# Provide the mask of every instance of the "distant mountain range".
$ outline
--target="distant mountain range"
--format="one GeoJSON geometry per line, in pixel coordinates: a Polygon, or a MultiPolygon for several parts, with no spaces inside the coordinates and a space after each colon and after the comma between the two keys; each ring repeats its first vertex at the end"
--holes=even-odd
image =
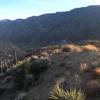
{"type": "Polygon", "coordinates": [[[25,50],[30,50],[37,47],[44,46],[49,44],[53,44],[60,43],[63,41],[78,41],[83,40],[94,39],[99,40],[100,38],[100,6],[88,6],[90,7],[86,7],[74,9],[70,11],[64,12],[59,12],[51,14],[45,14],[40,16],[36,16],[30,17],[26,19],[18,19],[13,21],[9,20],[1,20],[0,23],[0,40],[5,41],[5,40],[10,42],[25,50]]]}

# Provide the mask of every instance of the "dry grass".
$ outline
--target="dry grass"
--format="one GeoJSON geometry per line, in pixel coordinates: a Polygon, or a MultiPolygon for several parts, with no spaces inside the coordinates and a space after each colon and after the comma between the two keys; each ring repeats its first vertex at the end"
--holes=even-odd
{"type": "Polygon", "coordinates": [[[41,56],[46,57],[48,57],[48,53],[47,52],[43,52],[42,51],[41,56]]]}
{"type": "Polygon", "coordinates": [[[55,49],[59,49],[61,47],[58,45],[50,45],[46,48],[48,49],[55,50],[55,49]]]}
{"type": "Polygon", "coordinates": [[[73,44],[67,44],[69,45],[65,45],[61,48],[63,48],[63,51],[70,52],[81,52],[82,50],[80,46],[73,44]]]}
{"type": "Polygon", "coordinates": [[[98,49],[95,45],[89,44],[81,46],[74,44],[69,44],[67,45],[63,45],[62,49],[64,50],[62,51],[69,52],[81,52],[86,51],[90,52],[95,51],[99,51],[99,47],[98,49]]]}
{"type": "Polygon", "coordinates": [[[93,71],[93,75],[96,76],[100,77],[100,67],[96,67],[93,71]]]}
{"type": "Polygon", "coordinates": [[[52,51],[52,54],[58,54],[62,51],[60,49],[56,49],[52,51]]]}
{"type": "Polygon", "coordinates": [[[81,46],[83,51],[90,51],[88,52],[94,51],[98,51],[98,48],[96,46],[89,44],[87,45],[81,46]]]}
{"type": "Polygon", "coordinates": [[[80,71],[81,73],[85,72],[88,68],[86,63],[81,63],[80,66],[80,71]]]}

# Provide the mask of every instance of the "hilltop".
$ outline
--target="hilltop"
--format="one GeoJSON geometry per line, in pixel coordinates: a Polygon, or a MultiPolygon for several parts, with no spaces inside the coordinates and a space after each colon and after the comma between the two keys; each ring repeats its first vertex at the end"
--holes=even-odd
{"type": "Polygon", "coordinates": [[[74,87],[77,89],[82,89],[82,91],[85,91],[86,96],[88,100],[99,100],[100,98],[100,47],[97,46],[100,42],[86,41],[85,42],[74,44],[54,45],[50,45],[46,47],[43,47],[36,52],[32,55],[23,59],[18,61],[17,64],[17,65],[9,70],[4,74],[0,75],[0,99],[3,100],[20,100],[20,98],[22,98],[21,100],[48,100],[49,96],[50,98],[51,92],[49,91],[52,91],[54,87],[57,82],[61,84],[62,84],[63,88],[68,90],[70,88],[74,87]]]}

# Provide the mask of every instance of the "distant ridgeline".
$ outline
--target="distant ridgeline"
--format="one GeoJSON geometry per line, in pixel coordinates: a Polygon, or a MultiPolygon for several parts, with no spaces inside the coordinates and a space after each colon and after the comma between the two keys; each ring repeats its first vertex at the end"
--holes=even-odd
{"type": "Polygon", "coordinates": [[[18,19],[13,21],[9,20],[1,20],[0,23],[0,40],[6,40],[16,45],[20,48],[22,48],[25,50],[31,50],[34,48],[48,45],[49,44],[55,44],[64,41],[62,42],[69,41],[77,41],[91,39],[99,40],[100,38],[100,6],[88,6],[90,7],[86,7],[74,9],[70,11],[64,12],[59,12],[51,14],[45,14],[40,16],[36,16],[30,17],[26,19],[18,19]]]}

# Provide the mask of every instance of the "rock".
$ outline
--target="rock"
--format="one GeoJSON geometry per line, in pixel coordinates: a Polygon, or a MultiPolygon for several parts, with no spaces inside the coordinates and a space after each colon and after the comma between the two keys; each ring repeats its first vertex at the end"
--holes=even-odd
{"type": "Polygon", "coordinates": [[[39,57],[35,55],[34,56],[33,54],[32,59],[37,60],[39,59],[39,57]]]}
{"type": "Polygon", "coordinates": [[[41,56],[46,57],[48,56],[48,53],[47,52],[43,52],[42,51],[41,56]]]}
{"type": "Polygon", "coordinates": [[[24,100],[24,99],[27,94],[26,92],[22,92],[18,94],[17,97],[16,96],[14,100],[24,100]]]}

